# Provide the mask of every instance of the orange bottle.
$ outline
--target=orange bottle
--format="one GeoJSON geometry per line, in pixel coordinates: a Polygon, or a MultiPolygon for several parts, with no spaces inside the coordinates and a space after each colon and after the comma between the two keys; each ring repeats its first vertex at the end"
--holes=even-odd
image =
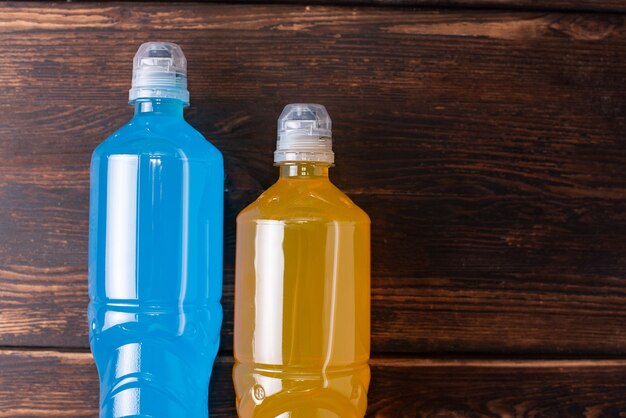
{"type": "Polygon", "coordinates": [[[368,365],[370,342],[370,218],[329,180],[328,171],[334,160],[331,137],[331,120],[324,106],[311,104],[292,104],[286,106],[278,121],[279,138],[274,160],[281,169],[278,181],[238,215],[237,222],[234,353],[237,361],[233,372],[239,418],[360,418],[365,415],[370,374],[368,365]]]}

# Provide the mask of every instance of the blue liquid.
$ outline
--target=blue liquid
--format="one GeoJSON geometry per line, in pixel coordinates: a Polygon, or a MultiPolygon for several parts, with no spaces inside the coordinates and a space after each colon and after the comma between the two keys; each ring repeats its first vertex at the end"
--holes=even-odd
{"type": "Polygon", "coordinates": [[[93,153],[91,165],[90,232],[89,249],[89,311],[90,343],[100,377],[100,417],[208,417],[208,386],[212,367],[219,345],[219,332],[222,320],[221,295],[222,291],[223,163],[221,154],[183,119],[183,102],[176,100],[149,99],[137,102],[134,118],[99,146],[93,153]]]}

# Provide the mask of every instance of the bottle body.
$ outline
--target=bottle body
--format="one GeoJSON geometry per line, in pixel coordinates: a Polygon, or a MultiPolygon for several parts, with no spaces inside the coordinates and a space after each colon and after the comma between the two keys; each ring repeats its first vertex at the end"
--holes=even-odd
{"type": "Polygon", "coordinates": [[[328,164],[303,163],[282,163],[280,180],[239,215],[237,221],[237,250],[235,300],[235,359],[234,377],[239,417],[265,418],[284,417],[298,418],[363,417],[366,409],[366,398],[369,381],[370,299],[369,218],[327,179],[328,164]]]}
{"type": "Polygon", "coordinates": [[[88,311],[91,347],[100,377],[100,417],[112,418],[135,416],[173,416],[208,417],[207,389],[213,362],[219,346],[219,331],[221,326],[223,190],[223,166],[221,154],[182,118],[182,101],[151,99],[138,102],[135,117],[94,151],[91,166],[89,273],[90,302],[88,311]]]}

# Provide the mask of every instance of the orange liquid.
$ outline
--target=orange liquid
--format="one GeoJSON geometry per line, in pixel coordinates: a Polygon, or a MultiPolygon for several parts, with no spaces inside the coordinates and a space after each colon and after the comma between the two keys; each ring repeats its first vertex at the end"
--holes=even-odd
{"type": "Polygon", "coordinates": [[[328,166],[315,163],[282,163],[280,180],[239,214],[237,221],[237,248],[235,302],[235,334],[234,345],[236,364],[233,372],[239,416],[243,418],[347,418],[364,416],[370,374],[368,364],[370,341],[370,222],[368,216],[328,180],[328,166]]]}

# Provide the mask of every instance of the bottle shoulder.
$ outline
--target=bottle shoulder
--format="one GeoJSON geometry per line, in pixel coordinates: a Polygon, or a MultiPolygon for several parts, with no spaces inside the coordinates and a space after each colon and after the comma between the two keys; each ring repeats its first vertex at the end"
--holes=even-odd
{"type": "Polygon", "coordinates": [[[328,180],[289,180],[281,179],[265,191],[252,203],[239,213],[237,223],[261,220],[301,221],[300,220],[325,222],[342,221],[370,224],[369,216],[360,208],[343,192],[328,180]]]}
{"type": "Polygon", "coordinates": [[[182,118],[135,117],[116,131],[98,146],[93,152],[92,159],[114,154],[148,155],[153,156],[163,156],[184,159],[212,159],[221,163],[223,159],[222,155],[218,149],[208,141],[205,137],[182,118]]]}

